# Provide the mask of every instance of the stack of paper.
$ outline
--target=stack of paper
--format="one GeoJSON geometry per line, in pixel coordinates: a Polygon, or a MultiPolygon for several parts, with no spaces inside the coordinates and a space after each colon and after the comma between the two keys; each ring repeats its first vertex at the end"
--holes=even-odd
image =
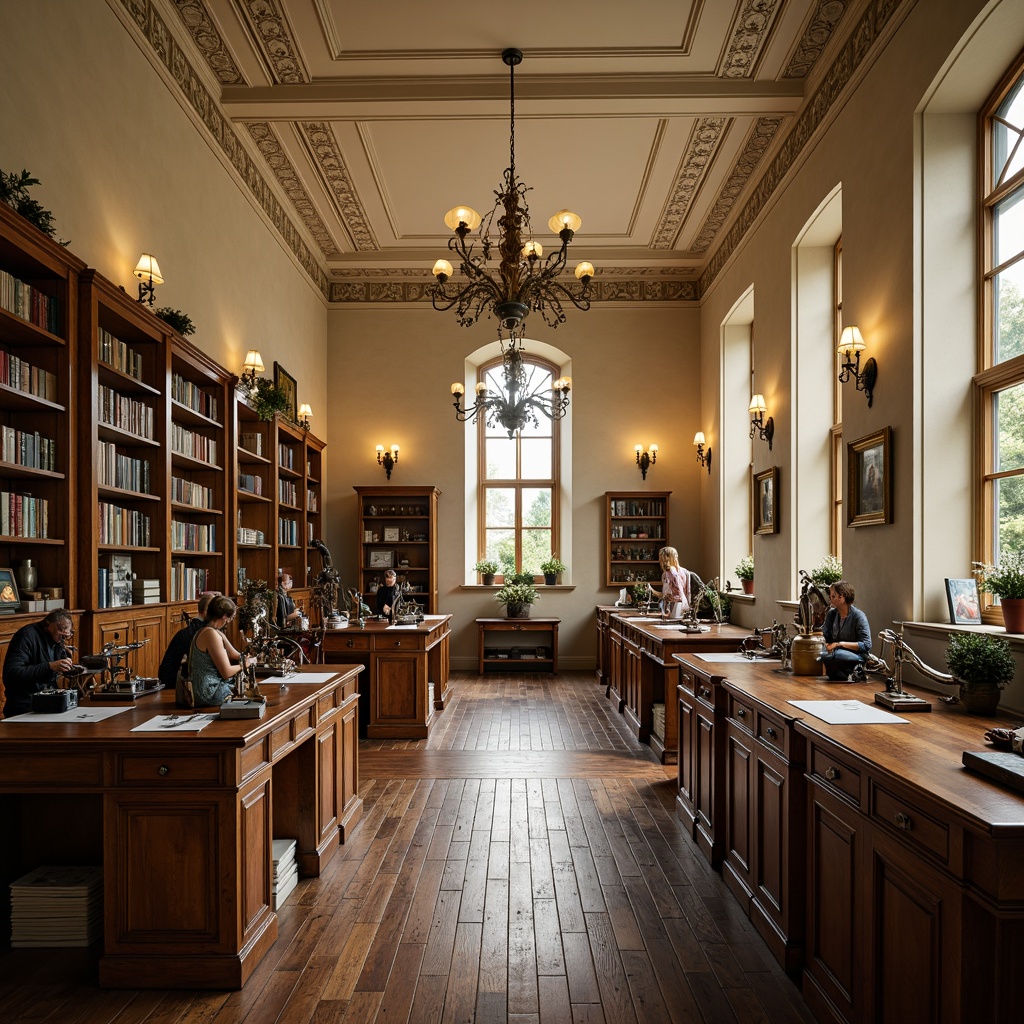
{"type": "Polygon", "coordinates": [[[12,925],[12,947],[84,947],[102,939],[103,867],[46,866],[40,867],[11,883],[12,925]]]}
{"type": "Polygon", "coordinates": [[[298,868],[295,856],[296,839],[274,839],[273,844],[273,877],[272,890],[274,898],[274,910],[279,908],[296,885],[298,878],[298,868]]]}

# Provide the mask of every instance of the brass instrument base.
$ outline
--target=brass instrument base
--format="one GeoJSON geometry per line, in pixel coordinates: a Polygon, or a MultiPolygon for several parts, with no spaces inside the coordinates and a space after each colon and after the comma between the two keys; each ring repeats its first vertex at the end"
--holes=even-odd
{"type": "Polygon", "coordinates": [[[874,702],[891,710],[907,713],[914,712],[928,712],[932,711],[932,705],[921,698],[905,693],[894,693],[886,691],[884,692],[876,692],[874,696],[874,702]]]}

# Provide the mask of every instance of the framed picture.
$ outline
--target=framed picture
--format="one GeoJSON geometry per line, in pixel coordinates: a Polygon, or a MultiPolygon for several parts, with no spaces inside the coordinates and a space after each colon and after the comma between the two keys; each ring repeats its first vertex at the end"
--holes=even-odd
{"type": "Polygon", "coordinates": [[[395,543],[399,542],[399,528],[395,527],[393,528],[385,527],[383,531],[383,539],[385,543],[395,542],[395,543]]]}
{"type": "Polygon", "coordinates": [[[977,580],[973,578],[965,579],[957,579],[945,578],[946,593],[951,623],[980,625],[982,621],[977,580]]]}
{"type": "Polygon", "coordinates": [[[773,467],[760,473],[754,474],[752,488],[754,533],[758,535],[779,533],[778,484],[779,467],[773,467]]]}
{"type": "Polygon", "coordinates": [[[369,563],[371,568],[389,568],[393,567],[393,553],[390,551],[371,551],[369,563]]]}
{"type": "Polygon", "coordinates": [[[854,527],[892,523],[891,478],[891,427],[886,427],[879,431],[847,444],[848,474],[847,525],[854,527]]]}
{"type": "Polygon", "coordinates": [[[283,412],[292,422],[297,422],[297,389],[296,380],[275,360],[274,367],[274,385],[284,391],[288,399],[288,405],[283,412]]]}
{"type": "Polygon", "coordinates": [[[9,568],[1,568],[0,573],[0,613],[7,614],[18,611],[20,607],[20,600],[13,570],[9,568]]]}

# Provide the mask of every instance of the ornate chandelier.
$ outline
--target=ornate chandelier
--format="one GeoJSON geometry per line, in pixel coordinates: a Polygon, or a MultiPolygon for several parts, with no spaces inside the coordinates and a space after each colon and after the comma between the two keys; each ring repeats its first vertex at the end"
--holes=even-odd
{"type": "Polygon", "coordinates": [[[462,398],[465,393],[465,386],[458,382],[451,384],[457,420],[461,422],[472,421],[483,414],[489,426],[500,425],[507,430],[509,438],[529,424],[539,425],[538,412],[552,420],[561,419],[567,411],[572,383],[570,377],[561,377],[551,383],[549,374],[529,374],[523,360],[522,337],[511,330],[507,342],[498,331],[502,352],[501,374],[504,380],[504,390],[493,393],[484,382],[476,384],[476,400],[473,406],[462,408],[462,398]]]}
{"type": "Polygon", "coordinates": [[[525,196],[530,189],[516,176],[514,144],[514,69],[523,59],[522,51],[510,47],[502,53],[502,60],[510,68],[510,159],[501,191],[496,191],[496,203],[486,219],[470,207],[456,206],[445,215],[445,224],[455,232],[447,244],[467,282],[461,289],[447,287],[454,270],[451,262],[439,258],[432,269],[437,282],[430,290],[434,309],[445,311],[454,307],[460,324],[469,327],[485,312],[496,317],[503,328],[511,332],[518,328],[531,310],[538,311],[549,326],[556,327],[566,319],[561,304],[566,299],[582,311],[590,308],[590,282],[595,270],[590,262],[580,262],[574,270],[580,289],[573,290],[556,280],[566,265],[567,249],[582,220],[568,209],[557,212],[547,224],[562,242],[559,249],[543,260],[543,245],[533,240],[529,211],[525,196]],[[492,247],[490,235],[497,214],[497,247],[500,257],[497,268],[488,268],[492,247]],[[480,250],[476,252],[476,242],[467,243],[467,236],[479,227],[480,250]]]}

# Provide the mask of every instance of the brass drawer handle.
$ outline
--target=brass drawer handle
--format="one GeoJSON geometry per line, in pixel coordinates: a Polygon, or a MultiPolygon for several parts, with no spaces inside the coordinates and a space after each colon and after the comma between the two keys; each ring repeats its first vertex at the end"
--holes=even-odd
{"type": "Polygon", "coordinates": [[[396,648],[401,647],[402,643],[399,639],[398,641],[395,642],[395,646],[396,648]]]}
{"type": "Polygon", "coordinates": [[[773,739],[776,737],[776,733],[775,729],[769,726],[765,731],[767,736],[773,739]]]}
{"type": "Polygon", "coordinates": [[[165,765],[161,765],[158,770],[158,774],[161,776],[165,776],[169,774],[170,770],[169,766],[165,765]]]}
{"type": "Polygon", "coordinates": [[[913,826],[912,820],[910,816],[903,812],[896,812],[893,819],[897,828],[907,831],[911,830],[913,826]]]}
{"type": "Polygon", "coordinates": [[[840,777],[841,773],[838,769],[830,765],[824,772],[825,778],[830,781],[834,781],[840,777]]]}
{"type": "Polygon", "coordinates": [[[700,697],[709,697],[711,692],[709,687],[701,687],[700,692],[700,697]]]}
{"type": "Polygon", "coordinates": [[[518,624],[513,627],[514,631],[520,631],[524,628],[520,625],[518,624]]]}
{"type": "Polygon", "coordinates": [[[347,647],[351,649],[354,645],[354,640],[350,638],[347,641],[347,647]]]}
{"type": "Polygon", "coordinates": [[[737,717],[741,718],[745,717],[746,712],[746,708],[739,707],[736,711],[737,717]]]}

